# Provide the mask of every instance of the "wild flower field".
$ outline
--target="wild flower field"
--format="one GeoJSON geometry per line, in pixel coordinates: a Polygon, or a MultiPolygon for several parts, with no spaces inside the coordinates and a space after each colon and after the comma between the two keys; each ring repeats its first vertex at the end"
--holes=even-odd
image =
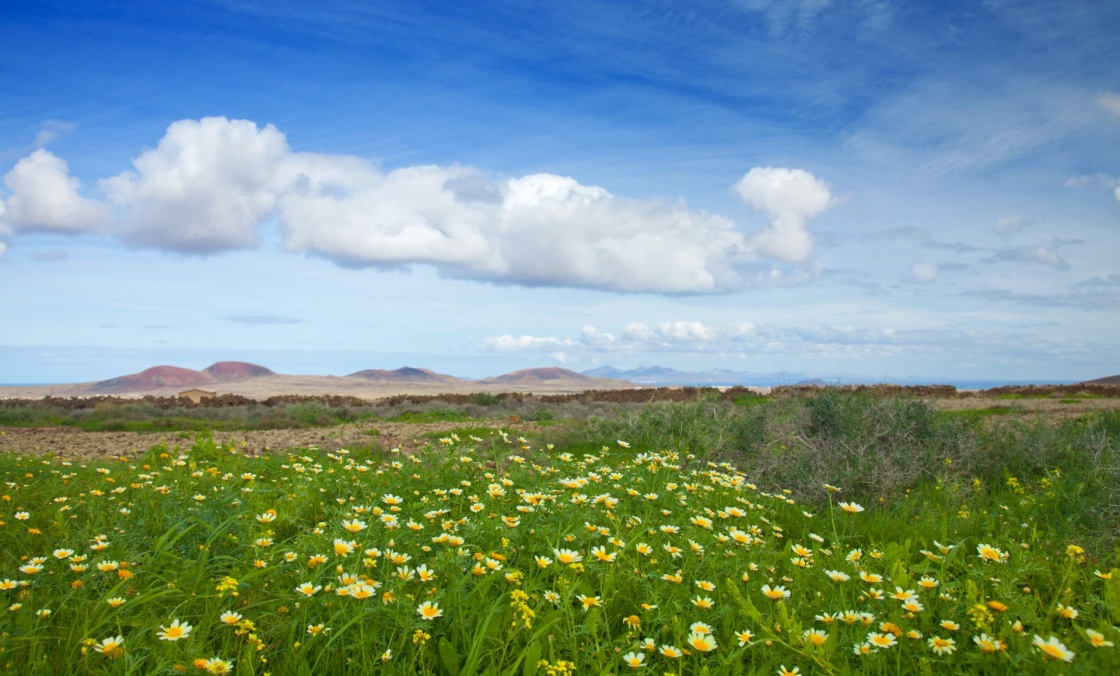
{"type": "Polygon", "coordinates": [[[844,486],[819,485],[812,503],[756,487],[765,480],[685,452],[631,449],[625,441],[605,440],[601,450],[553,447],[502,434],[496,439],[451,435],[414,454],[325,453],[313,448],[256,458],[200,435],[186,452],[155,447],[142,456],[97,463],[0,455],[0,671],[7,673],[469,674],[1120,673],[1120,576],[1114,552],[1094,560],[1079,541],[1062,540],[1050,514],[1077,488],[1057,468],[1041,476],[963,483],[937,479],[863,505],[849,498],[844,486]]]}

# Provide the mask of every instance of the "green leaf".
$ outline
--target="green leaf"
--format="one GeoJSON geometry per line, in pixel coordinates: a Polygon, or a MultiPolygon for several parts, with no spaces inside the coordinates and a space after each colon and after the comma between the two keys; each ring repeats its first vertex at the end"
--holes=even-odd
{"type": "Polygon", "coordinates": [[[522,667],[522,676],[534,676],[537,672],[542,650],[541,642],[533,642],[525,651],[523,657],[524,661],[522,667]]]}
{"type": "Polygon", "coordinates": [[[454,645],[444,637],[441,637],[439,643],[439,652],[442,663],[449,673],[455,676],[459,676],[459,656],[454,645]]]}
{"type": "Polygon", "coordinates": [[[1112,618],[1112,622],[1120,622],[1120,569],[1112,568],[1110,571],[1110,578],[1104,581],[1104,597],[1106,606],[1112,618]]]}

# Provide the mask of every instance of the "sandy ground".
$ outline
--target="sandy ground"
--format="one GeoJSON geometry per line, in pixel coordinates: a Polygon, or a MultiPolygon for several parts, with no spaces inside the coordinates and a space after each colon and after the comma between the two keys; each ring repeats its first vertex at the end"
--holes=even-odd
{"type": "MultiPolygon", "coordinates": [[[[223,444],[232,440],[247,453],[256,455],[268,452],[315,446],[328,452],[343,448],[354,450],[374,444],[385,449],[398,447],[406,452],[439,441],[424,436],[434,433],[441,433],[466,426],[502,429],[513,435],[521,435],[533,430],[536,424],[527,422],[409,423],[378,422],[336,426],[329,428],[214,432],[214,439],[223,444]],[[375,437],[368,434],[372,430],[379,432],[375,437]]],[[[100,458],[138,455],[157,445],[164,444],[170,449],[190,449],[195,432],[88,432],[64,427],[30,428],[0,427],[0,450],[24,454],[30,453],[78,458],[100,458]]]]}

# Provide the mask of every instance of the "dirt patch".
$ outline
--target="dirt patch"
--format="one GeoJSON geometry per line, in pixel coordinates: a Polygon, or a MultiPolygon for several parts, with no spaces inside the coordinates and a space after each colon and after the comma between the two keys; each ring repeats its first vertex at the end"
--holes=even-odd
{"type": "MultiPolygon", "coordinates": [[[[270,430],[218,431],[213,433],[215,440],[223,444],[232,441],[251,455],[315,446],[326,451],[376,446],[385,449],[397,447],[409,452],[436,441],[425,436],[464,427],[464,423],[403,423],[381,422],[344,425],[326,428],[270,430]]],[[[78,459],[89,459],[140,455],[156,445],[165,445],[170,449],[189,449],[196,434],[191,432],[89,432],[67,427],[26,428],[0,427],[0,450],[22,454],[39,454],[78,459]]],[[[470,422],[469,426],[504,430],[513,435],[524,435],[539,427],[533,422],[470,422]]]]}

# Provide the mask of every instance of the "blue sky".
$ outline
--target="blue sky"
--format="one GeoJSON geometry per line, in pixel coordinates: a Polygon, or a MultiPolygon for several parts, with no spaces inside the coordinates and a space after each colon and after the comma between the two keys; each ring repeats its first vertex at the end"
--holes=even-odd
{"type": "Polygon", "coordinates": [[[0,318],[0,383],[99,380],[164,362],[199,369],[218,359],[245,359],[288,373],[335,373],[413,364],[473,378],[549,363],[585,370],[602,364],[970,380],[1078,380],[1120,373],[1120,5],[1115,2],[897,2],[865,0],[514,3],[276,2],[4,2],[0,35],[0,318]]]}

